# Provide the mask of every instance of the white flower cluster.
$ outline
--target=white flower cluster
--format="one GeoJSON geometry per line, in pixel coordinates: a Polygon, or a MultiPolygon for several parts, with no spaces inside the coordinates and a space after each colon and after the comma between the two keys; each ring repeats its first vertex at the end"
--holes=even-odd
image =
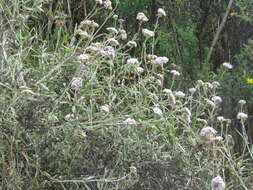
{"type": "Polygon", "coordinates": [[[233,67],[229,62],[225,62],[221,65],[227,69],[232,69],[233,67]]]}
{"type": "Polygon", "coordinates": [[[91,57],[87,54],[82,54],[78,56],[77,55],[77,59],[83,63],[87,62],[90,58],[91,57]]]}
{"type": "Polygon", "coordinates": [[[73,78],[71,82],[71,89],[76,91],[82,88],[83,87],[83,83],[81,78],[73,78]]]}
{"type": "Polygon", "coordinates": [[[217,96],[213,96],[215,97],[212,97],[212,101],[213,101],[215,105],[219,105],[222,101],[221,97],[217,96]]]}
{"type": "Polygon", "coordinates": [[[239,112],[237,115],[237,119],[242,120],[246,120],[248,117],[248,115],[242,112],[239,112]]]}
{"type": "Polygon", "coordinates": [[[136,122],[135,120],[131,118],[127,118],[127,119],[123,121],[123,124],[129,125],[133,125],[137,123],[136,122]]]}
{"type": "Polygon", "coordinates": [[[85,20],[80,23],[80,27],[85,27],[85,26],[93,28],[96,28],[100,26],[93,20],[85,20]]]}
{"type": "Polygon", "coordinates": [[[163,113],[161,109],[157,107],[155,107],[154,109],[153,107],[153,112],[158,115],[161,116],[163,115],[163,113]]]}
{"type": "Polygon", "coordinates": [[[137,47],[137,43],[135,41],[131,40],[132,41],[128,41],[126,45],[127,46],[131,48],[137,47]]]}
{"type": "Polygon", "coordinates": [[[146,15],[142,12],[139,12],[137,15],[136,19],[142,22],[147,22],[149,20],[146,15]]]}
{"type": "Polygon", "coordinates": [[[224,190],[226,185],[222,178],[220,176],[216,176],[218,177],[213,178],[211,182],[211,186],[212,190],[224,190]]]}
{"type": "Polygon", "coordinates": [[[110,58],[114,59],[115,57],[115,49],[111,46],[107,46],[102,50],[101,49],[100,53],[102,57],[110,58]]]}
{"type": "Polygon", "coordinates": [[[166,13],[164,9],[160,8],[158,8],[158,16],[161,17],[165,17],[166,15],[166,13]]]}
{"type": "Polygon", "coordinates": [[[126,64],[133,65],[138,65],[139,63],[138,59],[136,58],[129,58],[128,60],[127,58],[126,64]]]}
{"type": "Polygon", "coordinates": [[[110,108],[108,104],[103,104],[105,105],[100,106],[100,110],[105,112],[108,113],[110,112],[110,108]]]}
{"type": "Polygon", "coordinates": [[[152,31],[148,29],[142,29],[142,33],[146,38],[150,38],[155,36],[155,35],[154,31],[152,31]]]}
{"type": "Polygon", "coordinates": [[[221,141],[224,139],[220,136],[215,136],[217,132],[213,127],[207,126],[203,128],[202,128],[200,132],[200,136],[202,137],[203,141],[205,144],[209,144],[215,141],[221,141]]]}
{"type": "Polygon", "coordinates": [[[171,70],[170,73],[174,76],[180,76],[180,73],[179,72],[175,70],[171,70]]]}

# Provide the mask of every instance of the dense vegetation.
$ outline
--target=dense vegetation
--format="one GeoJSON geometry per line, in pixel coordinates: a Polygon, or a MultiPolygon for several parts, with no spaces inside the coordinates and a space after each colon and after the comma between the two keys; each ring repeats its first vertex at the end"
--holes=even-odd
{"type": "Polygon", "coordinates": [[[93,190],[159,189],[216,190],[230,189],[237,190],[250,190],[253,186],[252,176],[253,107],[252,96],[253,26],[253,2],[249,0],[226,1],[212,0],[178,0],[174,1],[150,0],[119,1],[101,0],[18,0],[0,0],[0,157],[0,189],[13,190],[57,189],[76,190],[82,189],[93,190]]]}

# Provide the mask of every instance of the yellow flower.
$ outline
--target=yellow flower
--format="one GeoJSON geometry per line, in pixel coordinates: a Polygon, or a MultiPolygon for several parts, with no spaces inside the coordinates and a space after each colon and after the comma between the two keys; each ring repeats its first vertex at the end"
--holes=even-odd
{"type": "Polygon", "coordinates": [[[237,13],[236,12],[232,12],[228,14],[230,15],[228,16],[232,17],[237,15],[237,13]]]}
{"type": "Polygon", "coordinates": [[[253,84],[253,78],[246,78],[246,82],[249,84],[253,84]]]}

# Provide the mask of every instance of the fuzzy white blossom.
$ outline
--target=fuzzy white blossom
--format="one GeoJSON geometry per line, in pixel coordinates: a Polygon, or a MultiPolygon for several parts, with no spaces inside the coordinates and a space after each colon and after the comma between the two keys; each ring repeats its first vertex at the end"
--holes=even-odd
{"type": "Polygon", "coordinates": [[[163,92],[167,94],[172,93],[172,90],[170,89],[165,88],[164,90],[163,88],[163,92]]]}
{"type": "Polygon", "coordinates": [[[164,9],[160,8],[158,8],[158,16],[160,17],[164,16],[165,18],[166,14],[166,13],[164,9]]]}
{"type": "Polygon", "coordinates": [[[110,112],[110,109],[108,104],[103,104],[105,105],[100,106],[100,110],[108,113],[110,112]]]}
{"type": "Polygon", "coordinates": [[[203,87],[210,89],[213,89],[213,85],[209,82],[205,82],[203,85],[203,87]]]}
{"type": "Polygon", "coordinates": [[[108,27],[105,29],[109,32],[117,35],[118,34],[118,30],[116,28],[112,27],[108,27]]]}
{"type": "Polygon", "coordinates": [[[105,0],[103,3],[103,4],[106,10],[107,9],[112,10],[112,2],[109,0],[105,0]]]}
{"type": "Polygon", "coordinates": [[[201,80],[197,80],[197,85],[199,86],[203,86],[204,84],[205,83],[201,80]]]}
{"type": "Polygon", "coordinates": [[[157,56],[156,55],[148,54],[147,57],[148,60],[153,60],[157,59],[157,56]]]}
{"type": "Polygon", "coordinates": [[[214,108],[215,107],[215,103],[212,101],[208,99],[206,99],[206,104],[214,108]]]}
{"type": "Polygon", "coordinates": [[[71,88],[72,90],[76,90],[76,91],[82,88],[83,87],[83,83],[81,78],[73,78],[71,82],[71,88]]]}
{"type": "Polygon", "coordinates": [[[213,81],[212,84],[214,88],[216,88],[220,86],[220,83],[216,81],[213,81]]]}
{"type": "Polygon", "coordinates": [[[175,76],[180,76],[180,73],[179,72],[175,70],[171,70],[170,73],[175,76]]]}
{"type": "Polygon", "coordinates": [[[72,121],[76,118],[75,117],[73,113],[69,114],[68,114],[63,118],[67,121],[72,121]]]}
{"type": "Polygon", "coordinates": [[[223,122],[227,120],[222,116],[218,116],[217,119],[218,121],[222,123],[223,122]]]}
{"type": "Polygon", "coordinates": [[[84,39],[90,39],[91,37],[91,35],[87,33],[87,32],[80,29],[79,30],[78,29],[76,33],[84,39]]]}
{"type": "Polygon", "coordinates": [[[196,120],[199,122],[205,124],[203,125],[207,125],[207,121],[205,119],[197,118],[196,120]]]}
{"type": "Polygon", "coordinates": [[[147,22],[149,20],[143,12],[139,12],[137,15],[136,19],[142,22],[147,22]]]}
{"type": "Polygon", "coordinates": [[[156,59],[155,57],[154,63],[159,64],[164,64],[168,62],[170,60],[166,57],[157,57],[156,59]]]}
{"type": "Polygon", "coordinates": [[[219,105],[222,101],[221,97],[217,96],[213,96],[215,97],[212,97],[212,101],[217,105],[219,105]]]}
{"type": "Polygon", "coordinates": [[[221,65],[227,69],[232,69],[233,67],[229,62],[225,62],[221,65]]]}
{"type": "Polygon", "coordinates": [[[143,73],[144,71],[144,69],[143,68],[138,66],[137,68],[136,66],[136,72],[139,73],[143,73]]]}
{"type": "Polygon", "coordinates": [[[154,109],[153,107],[153,112],[158,115],[161,116],[163,115],[163,113],[161,109],[157,107],[155,107],[154,109]]]}
{"type": "Polygon", "coordinates": [[[211,186],[212,190],[224,190],[226,185],[223,179],[219,176],[218,176],[214,178],[213,178],[211,182],[211,186]]]}
{"type": "Polygon", "coordinates": [[[213,139],[215,136],[215,135],[217,132],[213,127],[207,126],[203,128],[202,128],[200,132],[200,136],[202,136],[206,143],[211,143],[209,142],[213,141],[213,139]]]}
{"type": "Polygon", "coordinates": [[[176,91],[175,94],[175,96],[180,97],[180,98],[185,97],[185,93],[181,91],[176,91]]]}
{"type": "Polygon", "coordinates": [[[135,120],[131,118],[128,118],[122,122],[125,124],[130,125],[136,124],[136,121],[135,120]]]}
{"type": "Polygon", "coordinates": [[[154,31],[152,31],[148,29],[142,29],[142,33],[145,37],[150,38],[150,37],[154,37],[155,34],[154,31]]]}
{"type": "Polygon", "coordinates": [[[248,115],[242,112],[239,112],[237,115],[237,119],[244,120],[246,120],[248,117],[248,115]]]}
{"type": "Polygon", "coordinates": [[[127,62],[125,63],[132,65],[138,65],[139,63],[139,62],[137,58],[131,58],[127,59],[127,62]]]}
{"type": "Polygon", "coordinates": [[[95,0],[95,2],[101,5],[103,4],[103,1],[101,0],[95,0]]]}
{"type": "Polygon", "coordinates": [[[100,26],[93,20],[85,20],[81,22],[80,25],[81,26],[87,26],[92,28],[96,28],[100,26]]]}
{"type": "Polygon", "coordinates": [[[196,88],[190,88],[189,91],[192,95],[193,94],[196,92],[196,88]]]}
{"type": "Polygon", "coordinates": [[[93,54],[100,52],[102,50],[102,46],[101,43],[92,43],[91,45],[85,48],[86,51],[93,54]]]}
{"type": "Polygon", "coordinates": [[[111,38],[107,39],[107,41],[110,45],[117,46],[119,45],[119,42],[114,38],[111,38]]]}
{"type": "Polygon", "coordinates": [[[241,105],[242,105],[246,104],[246,101],[244,100],[240,100],[237,102],[241,105]]]}
{"type": "Polygon", "coordinates": [[[101,56],[106,57],[108,57],[114,59],[115,57],[115,49],[111,46],[106,46],[103,51],[102,49],[100,52],[101,56]]]}
{"type": "Polygon", "coordinates": [[[81,62],[85,62],[89,60],[90,56],[87,54],[82,54],[78,56],[77,55],[77,59],[81,61],[81,62]]]}
{"type": "Polygon", "coordinates": [[[135,41],[131,40],[132,41],[128,41],[128,43],[126,45],[129,47],[134,48],[132,47],[137,47],[137,43],[135,41]]]}

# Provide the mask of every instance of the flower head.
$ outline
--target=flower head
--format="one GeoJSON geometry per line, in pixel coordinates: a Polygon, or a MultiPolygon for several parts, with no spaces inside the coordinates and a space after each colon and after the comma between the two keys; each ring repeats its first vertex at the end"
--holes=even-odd
{"type": "Polygon", "coordinates": [[[143,68],[138,66],[137,68],[136,66],[136,72],[139,73],[143,73],[144,71],[144,69],[143,68]]]}
{"type": "Polygon", "coordinates": [[[131,118],[128,118],[122,122],[125,124],[130,125],[136,124],[136,121],[135,120],[131,118]]]}
{"type": "Polygon", "coordinates": [[[182,98],[185,97],[185,93],[181,91],[176,91],[175,94],[175,96],[182,98]]]}
{"type": "Polygon", "coordinates": [[[193,94],[196,92],[196,88],[190,88],[189,91],[192,95],[193,94]]]}
{"type": "Polygon", "coordinates": [[[115,49],[111,46],[106,46],[103,51],[102,49],[100,52],[101,56],[105,57],[114,58],[115,56],[115,49]]]}
{"type": "Polygon", "coordinates": [[[132,41],[128,41],[128,43],[126,45],[129,47],[134,48],[132,47],[137,47],[137,43],[135,41],[131,40],[132,41]]]}
{"type": "Polygon", "coordinates": [[[202,128],[200,132],[200,136],[201,136],[207,141],[208,141],[212,140],[217,132],[213,127],[207,126],[203,128],[202,128]]]}
{"type": "Polygon", "coordinates": [[[214,105],[219,105],[222,101],[221,97],[217,96],[213,96],[215,97],[212,97],[212,101],[216,104],[214,105]]]}
{"type": "Polygon", "coordinates": [[[165,18],[166,15],[166,11],[165,13],[164,9],[160,8],[158,8],[158,16],[160,17],[164,16],[165,18]]]}
{"type": "Polygon", "coordinates": [[[161,116],[163,115],[163,113],[161,109],[157,107],[155,107],[154,109],[153,107],[153,112],[158,115],[161,116]]]}
{"type": "Polygon", "coordinates": [[[167,94],[172,93],[172,90],[170,89],[165,88],[164,90],[163,88],[163,92],[167,94]]]}
{"type": "Polygon", "coordinates": [[[77,55],[77,59],[81,61],[81,62],[85,62],[89,60],[90,56],[87,54],[82,54],[78,56],[77,55]]]}
{"type": "Polygon", "coordinates": [[[232,69],[233,67],[229,62],[225,62],[221,65],[227,69],[232,69]]]}
{"type": "Polygon", "coordinates": [[[253,84],[253,78],[248,78],[250,77],[246,78],[246,83],[249,84],[253,84]]]}
{"type": "Polygon", "coordinates": [[[112,10],[112,2],[109,0],[105,0],[103,3],[103,4],[106,10],[107,9],[112,10]]]}
{"type": "Polygon", "coordinates": [[[137,58],[131,58],[127,59],[127,62],[125,63],[132,65],[138,65],[139,63],[139,62],[137,58]]]}
{"type": "Polygon", "coordinates": [[[72,90],[76,90],[76,91],[83,87],[82,79],[80,78],[73,78],[71,82],[71,88],[72,90]]]}
{"type": "Polygon", "coordinates": [[[95,2],[101,5],[103,4],[103,1],[101,0],[95,0],[95,2]]]}
{"type": "Polygon", "coordinates": [[[118,30],[116,28],[112,27],[107,27],[106,30],[109,31],[109,32],[117,35],[118,34],[118,30]]]}
{"type": "Polygon", "coordinates": [[[242,112],[239,112],[237,115],[237,119],[244,120],[246,120],[248,117],[248,115],[242,112]]]}
{"type": "Polygon", "coordinates": [[[142,22],[147,22],[149,20],[143,12],[139,12],[137,15],[136,19],[142,22]]]}
{"type": "Polygon", "coordinates": [[[224,190],[226,185],[222,178],[220,176],[216,176],[218,177],[213,178],[211,182],[211,186],[212,190],[224,190]]]}
{"type": "Polygon", "coordinates": [[[170,73],[175,76],[180,76],[180,73],[179,72],[175,70],[171,70],[170,73]]]}
{"type": "Polygon", "coordinates": [[[92,20],[85,20],[80,23],[81,28],[83,26],[87,26],[92,28],[96,28],[100,26],[94,21],[92,20]]]}
{"type": "Polygon", "coordinates": [[[107,41],[110,45],[117,46],[119,45],[119,42],[114,38],[111,38],[107,39],[107,41]]]}
{"type": "Polygon", "coordinates": [[[108,113],[109,111],[110,113],[110,109],[108,104],[104,104],[106,105],[102,105],[100,108],[100,110],[108,113]]]}
{"type": "Polygon", "coordinates": [[[150,37],[154,37],[155,33],[153,31],[146,29],[142,29],[142,33],[145,37],[150,38],[150,37]]]}
{"type": "Polygon", "coordinates": [[[166,57],[156,57],[153,62],[157,64],[164,64],[168,62],[170,60],[166,57]]]}
{"type": "Polygon", "coordinates": [[[244,100],[239,100],[238,104],[239,103],[241,105],[247,104],[246,103],[246,101],[244,100]]]}
{"type": "Polygon", "coordinates": [[[227,120],[222,116],[218,116],[217,119],[218,121],[222,123],[223,122],[227,120]]]}

